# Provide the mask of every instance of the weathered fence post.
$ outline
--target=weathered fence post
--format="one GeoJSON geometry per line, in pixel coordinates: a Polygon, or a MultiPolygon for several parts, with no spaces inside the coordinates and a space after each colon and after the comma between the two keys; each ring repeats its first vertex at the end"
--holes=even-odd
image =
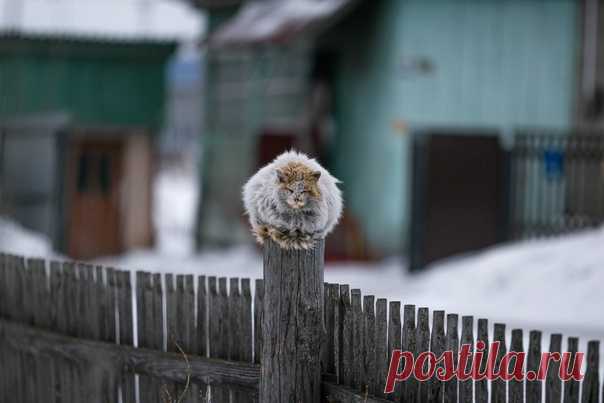
{"type": "Polygon", "coordinates": [[[262,322],[263,342],[261,364],[260,401],[264,403],[305,403],[321,401],[321,346],[324,330],[323,303],[324,253],[324,241],[317,241],[313,250],[303,251],[282,249],[272,241],[268,241],[264,248],[264,306],[262,322]]]}

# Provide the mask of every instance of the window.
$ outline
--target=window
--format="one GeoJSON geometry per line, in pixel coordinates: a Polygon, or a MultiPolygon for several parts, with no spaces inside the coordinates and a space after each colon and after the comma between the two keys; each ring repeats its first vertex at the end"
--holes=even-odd
{"type": "Polygon", "coordinates": [[[82,193],[88,191],[90,187],[90,179],[91,155],[87,152],[83,152],[79,158],[78,169],[77,176],[78,174],[77,185],[78,192],[82,193]]]}
{"type": "Polygon", "coordinates": [[[77,183],[77,190],[81,193],[92,193],[97,192],[107,196],[111,190],[111,155],[106,151],[98,150],[83,150],[78,160],[77,183]]]}

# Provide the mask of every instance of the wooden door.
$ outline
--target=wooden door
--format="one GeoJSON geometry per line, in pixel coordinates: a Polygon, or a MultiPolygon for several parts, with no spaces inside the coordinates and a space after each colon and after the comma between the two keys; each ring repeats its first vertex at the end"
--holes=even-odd
{"type": "Polygon", "coordinates": [[[277,131],[266,129],[261,133],[258,145],[257,154],[258,152],[257,167],[260,168],[271,162],[282,153],[296,147],[297,139],[293,131],[277,131]]]}
{"type": "Polygon", "coordinates": [[[433,132],[419,133],[414,138],[413,188],[410,262],[412,270],[421,268],[436,260],[485,248],[505,240],[507,236],[508,207],[507,202],[507,155],[501,146],[497,134],[471,132],[438,130],[433,132]]]}
{"type": "Polygon", "coordinates": [[[71,257],[79,259],[87,259],[100,256],[121,253],[122,247],[120,225],[119,198],[120,181],[122,172],[122,160],[123,146],[121,140],[90,140],[86,139],[73,141],[69,167],[70,195],[67,215],[68,227],[68,253],[71,257]]]}

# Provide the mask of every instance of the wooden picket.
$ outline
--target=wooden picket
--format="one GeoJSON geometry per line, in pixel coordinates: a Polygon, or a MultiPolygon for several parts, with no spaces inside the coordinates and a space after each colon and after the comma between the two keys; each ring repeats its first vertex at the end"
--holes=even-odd
{"type": "MultiPolygon", "coordinates": [[[[578,403],[580,394],[579,392],[580,386],[579,382],[575,380],[571,379],[564,382],[564,403],[578,403]]],[[[579,340],[575,337],[569,337],[567,340],[567,351],[572,354],[572,361],[574,362],[578,348],[579,340]]]]}
{"type": "MultiPolygon", "coordinates": [[[[480,340],[484,345],[482,360],[480,362],[480,367],[475,369],[478,371],[478,375],[486,373],[488,365],[489,353],[488,321],[487,319],[482,318],[477,320],[477,344],[480,340]]],[[[475,383],[475,403],[489,403],[489,398],[488,383],[487,379],[478,379],[475,383]]]]}
{"type": "MultiPolygon", "coordinates": [[[[403,332],[402,347],[403,351],[409,351],[415,353],[416,349],[416,339],[415,316],[415,305],[406,304],[404,305],[403,326],[403,332]]],[[[418,386],[415,377],[411,377],[403,383],[403,392],[402,401],[417,401],[418,386]]]]}
{"type": "MultiPolygon", "coordinates": [[[[391,301],[389,304],[388,318],[389,316],[388,327],[388,346],[387,351],[390,352],[396,349],[400,350],[402,339],[401,326],[400,301],[391,301]]],[[[401,388],[396,388],[394,393],[387,395],[388,400],[399,401],[401,397],[401,388]]]]}
{"type": "MultiPolygon", "coordinates": [[[[471,316],[462,316],[462,325],[461,334],[460,345],[467,344],[472,346],[474,342],[473,337],[473,324],[474,318],[471,316]]],[[[473,400],[473,382],[471,378],[467,380],[463,380],[459,382],[459,400],[461,403],[472,402],[473,400]]],[[[465,368],[459,368],[466,373],[470,372],[471,363],[469,361],[465,368]]]]}
{"type": "MultiPolygon", "coordinates": [[[[441,310],[437,310],[433,312],[432,328],[430,340],[430,351],[438,357],[445,351],[445,341],[444,320],[445,312],[441,310]]],[[[433,403],[441,402],[443,399],[444,384],[436,377],[431,377],[428,381],[428,402],[433,403]]]]}
{"type": "MultiPolygon", "coordinates": [[[[494,371],[500,372],[502,369],[501,363],[503,358],[507,351],[505,325],[497,322],[494,326],[493,335],[493,341],[499,343],[499,347],[497,356],[495,360],[494,371]]],[[[499,378],[491,382],[492,389],[491,400],[492,403],[505,403],[507,400],[507,381],[503,379],[499,378]]]]}
{"type": "Polygon", "coordinates": [[[387,373],[388,370],[389,356],[387,348],[387,300],[381,298],[377,300],[376,307],[376,361],[377,373],[375,390],[378,397],[385,397],[384,391],[387,373]]]}
{"type": "MultiPolygon", "coordinates": [[[[562,389],[560,376],[559,375],[560,361],[553,361],[548,368],[545,391],[545,403],[560,403],[562,395],[561,393],[562,389]]],[[[550,341],[549,353],[559,353],[563,350],[561,349],[562,341],[562,334],[551,334],[550,341]]]]}
{"type": "MultiPolygon", "coordinates": [[[[446,349],[453,352],[453,365],[458,366],[458,359],[457,359],[459,347],[458,320],[458,314],[447,314],[447,321],[446,344],[446,349]]],[[[458,400],[459,387],[457,378],[453,378],[445,383],[444,388],[444,403],[456,403],[458,400]]]]}

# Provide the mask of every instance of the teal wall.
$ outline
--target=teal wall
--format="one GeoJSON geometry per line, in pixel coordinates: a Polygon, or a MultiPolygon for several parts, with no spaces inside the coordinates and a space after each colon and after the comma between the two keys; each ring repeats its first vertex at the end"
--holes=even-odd
{"type": "Polygon", "coordinates": [[[62,39],[37,39],[13,37],[0,39],[0,117],[13,117],[59,111],[68,113],[75,125],[90,126],[139,126],[156,129],[162,124],[165,95],[165,63],[175,47],[169,43],[117,43],[62,39]]]}
{"type": "Polygon", "coordinates": [[[518,126],[565,127],[572,123],[578,42],[576,25],[578,5],[571,0],[463,1],[388,0],[376,3],[372,16],[363,15],[364,25],[351,20],[358,28],[341,56],[336,80],[337,149],[334,163],[336,174],[343,182],[348,208],[361,223],[373,248],[384,253],[399,251],[405,243],[409,216],[409,176],[410,166],[409,135],[394,128],[394,122],[404,122],[408,127],[431,126],[496,127],[508,132],[518,126]],[[434,71],[423,73],[403,67],[421,59],[429,60],[434,71]]]}

